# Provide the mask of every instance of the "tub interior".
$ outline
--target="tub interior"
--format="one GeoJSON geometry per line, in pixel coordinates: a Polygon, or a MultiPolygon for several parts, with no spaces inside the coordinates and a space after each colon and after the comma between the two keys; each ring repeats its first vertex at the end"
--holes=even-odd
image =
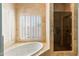
{"type": "Polygon", "coordinates": [[[30,56],[34,54],[40,50],[41,48],[42,50],[43,44],[39,42],[31,42],[33,43],[26,44],[19,46],[17,46],[13,48],[7,50],[7,52],[6,50],[4,54],[7,56],[30,56]]]}

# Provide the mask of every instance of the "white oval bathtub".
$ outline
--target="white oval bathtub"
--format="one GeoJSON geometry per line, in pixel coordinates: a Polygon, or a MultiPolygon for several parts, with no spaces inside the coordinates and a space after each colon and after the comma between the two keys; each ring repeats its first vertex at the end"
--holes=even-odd
{"type": "Polygon", "coordinates": [[[18,44],[18,47],[16,44],[14,47],[10,47],[9,49],[5,51],[4,55],[9,56],[30,56],[34,54],[40,50],[41,48],[42,50],[43,44],[39,42],[29,42],[31,43],[21,44],[23,45],[18,44]]]}

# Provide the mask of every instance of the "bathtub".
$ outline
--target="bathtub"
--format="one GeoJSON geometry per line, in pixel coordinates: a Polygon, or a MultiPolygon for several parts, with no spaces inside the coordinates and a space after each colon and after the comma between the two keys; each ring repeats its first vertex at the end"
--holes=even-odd
{"type": "Polygon", "coordinates": [[[38,42],[31,42],[27,43],[21,43],[23,44],[18,43],[15,45],[11,47],[4,51],[4,55],[7,56],[31,56],[37,52],[41,49],[42,49],[43,45],[42,43],[38,42]]]}

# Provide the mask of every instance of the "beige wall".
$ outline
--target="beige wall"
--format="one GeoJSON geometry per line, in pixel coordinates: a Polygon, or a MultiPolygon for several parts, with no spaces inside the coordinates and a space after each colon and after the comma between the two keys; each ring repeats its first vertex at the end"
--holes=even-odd
{"type": "Polygon", "coordinates": [[[9,46],[13,44],[15,40],[14,41],[15,37],[15,14],[14,5],[12,4],[2,4],[2,11],[3,9],[2,14],[3,12],[2,16],[2,20],[3,18],[2,23],[2,33],[4,37],[4,46],[8,47],[9,46]]]}

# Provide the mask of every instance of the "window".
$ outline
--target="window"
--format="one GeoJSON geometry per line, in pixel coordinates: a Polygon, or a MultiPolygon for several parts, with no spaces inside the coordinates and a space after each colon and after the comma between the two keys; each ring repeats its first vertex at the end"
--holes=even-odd
{"type": "Polygon", "coordinates": [[[39,39],[40,41],[41,37],[41,31],[42,33],[41,28],[42,27],[41,23],[42,25],[41,18],[40,16],[29,16],[23,15],[25,16],[20,16],[20,21],[19,25],[20,23],[19,29],[20,27],[20,39],[23,40],[38,40],[39,39]]]}

